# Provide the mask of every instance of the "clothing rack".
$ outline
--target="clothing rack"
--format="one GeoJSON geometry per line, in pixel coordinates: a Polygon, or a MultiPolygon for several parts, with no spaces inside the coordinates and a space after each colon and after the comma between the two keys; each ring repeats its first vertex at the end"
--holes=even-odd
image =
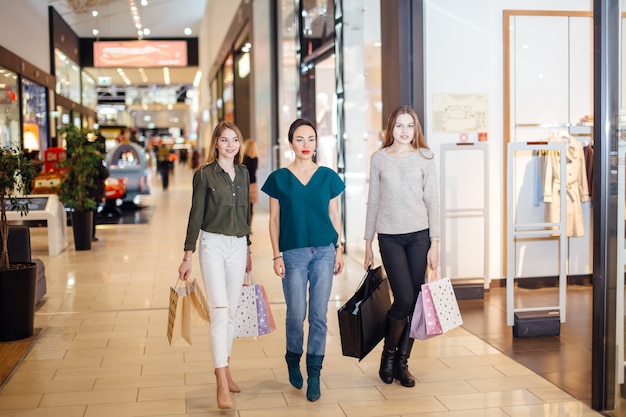
{"type": "MultiPolygon", "coordinates": [[[[448,219],[479,218],[483,219],[484,242],[483,261],[483,272],[480,284],[481,288],[478,297],[466,297],[469,298],[482,298],[484,295],[484,290],[489,288],[488,262],[489,258],[489,215],[488,211],[489,203],[488,147],[486,142],[447,144],[441,144],[441,172],[440,179],[441,199],[441,219],[440,226],[442,241],[442,245],[446,246],[446,224],[448,219]],[[484,189],[483,193],[482,206],[467,208],[449,207],[449,203],[446,198],[446,165],[447,155],[452,152],[468,152],[466,151],[482,152],[483,168],[483,176],[478,180],[482,180],[484,189]]],[[[477,284],[473,281],[477,278],[468,278],[462,280],[456,279],[452,279],[453,285],[456,280],[459,285],[455,285],[456,292],[464,286],[470,287],[477,284]]],[[[441,265],[447,265],[445,258],[446,251],[444,246],[440,251],[441,265]]]]}
{"type": "Polygon", "coordinates": [[[566,178],[566,155],[564,142],[552,141],[548,142],[512,142],[507,145],[507,178],[506,182],[507,222],[507,242],[506,255],[507,263],[506,290],[507,312],[507,325],[513,326],[515,321],[515,314],[521,312],[537,312],[553,310],[558,310],[560,315],[560,322],[564,324],[566,315],[566,288],[567,284],[566,267],[567,256],[566,193],[560,191],[560,221],[556,223],[545,222],[531,223],[517,223],[515,208],[515,163],[516,153],[523,151],[546,151],[555,150],[559,151],[560,161],[560,178],[566,178]],[[515,308],[515,285],[517,260],[515,243],[517,239],[540,238],[553,238],[558,235],[559,245],[559,300],[558,305],[554,306],[515,308]]]}

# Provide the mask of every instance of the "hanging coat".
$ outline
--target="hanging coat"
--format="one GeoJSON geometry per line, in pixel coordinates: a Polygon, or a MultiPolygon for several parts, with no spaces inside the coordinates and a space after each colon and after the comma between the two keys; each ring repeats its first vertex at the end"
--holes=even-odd
{"type": "MultiPolygon", "coordinates": [[[[589,202],[589,196],[584,153],[581,143],[573,138],[569,138],[566,148],[566,189],[567,237],[584,237],[584,226],[582,208],[582,202],[589,202]]],[[[543,200],[545,204],[545,222],[560,222],[560,193],[563,181],[560,177],[560,160],[559,151],[548,151],[544,159],[543,200]]]]}

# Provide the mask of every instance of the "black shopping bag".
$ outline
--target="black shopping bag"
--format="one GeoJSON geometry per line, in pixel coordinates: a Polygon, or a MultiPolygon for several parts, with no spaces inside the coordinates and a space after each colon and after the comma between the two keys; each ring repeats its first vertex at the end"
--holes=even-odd
{"type": "Polygon", "coordinates": [[[386,318],[387,313],[391,306],[389,283],[380,266],[374,269],[369,269],[354,295],[338,310],[338,317],[342,350],[343,355],[363,359],[384,337],[386,318]]]}

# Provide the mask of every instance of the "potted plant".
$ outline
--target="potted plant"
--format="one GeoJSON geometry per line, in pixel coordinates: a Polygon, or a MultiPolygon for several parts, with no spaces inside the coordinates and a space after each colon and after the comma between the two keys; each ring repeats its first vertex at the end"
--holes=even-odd
{"type": "Polygon", "coordinates": [[[29,159],[17,149],[5,148],[0,148],[0,238],[1,242],[0,263],[0,341],[18,340],[32,336],[34,328],[35,294],[37,275],[37,267],[35,263],[30,262],[10,263],[8,246],[9,226],[6,214],[7,210],[14,210],[19,211],[21,215],[28,214],[28,199],[26,195],[30,189],[31,182],[36,173],[29,159]]]}
{"type": "Polygon", "coordinates": [[[91,244],[93,220],[93,210],[97,210],[97,202],[92,196],[92,191],[96,185],[94,180],[98,175],[98,167],[102,162],[102,157],[96,146],[88,141],[88,135],[90,131],[71,125],[66,125],[59,130],[60,137],[64,138],[66,143],[66,159],[60,163],[60,167],[66,171],[59,188],[58,198],[71,210],[71,219],[75,246],[75,250],[91,250],[91,244]]]}

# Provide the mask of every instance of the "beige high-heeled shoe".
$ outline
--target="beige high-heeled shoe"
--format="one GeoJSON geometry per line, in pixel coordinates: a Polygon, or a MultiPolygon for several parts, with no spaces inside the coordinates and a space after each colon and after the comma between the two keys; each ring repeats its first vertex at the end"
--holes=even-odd
{"type": "Polygon", "coordinates": [[[230,409],[233,407],[233,403],[230,388],[229,390],[228,380],[226,374],[226,368],[216,368],[215,371],[217,386],[216,395],[217,393],[217,402],[218,408],[223,409],[230,409]]]}
{"type": "MultiPolygon", "coordinates": [[[[235,383],[231,375],[230,370],[228,365],[226,369],[226,373],[230,392],[236,393],[240,393],[241,391],[240,387],[235,383]]],[[[230,363],[230,356],[228,359],[228,364],[230,363]]]]}

